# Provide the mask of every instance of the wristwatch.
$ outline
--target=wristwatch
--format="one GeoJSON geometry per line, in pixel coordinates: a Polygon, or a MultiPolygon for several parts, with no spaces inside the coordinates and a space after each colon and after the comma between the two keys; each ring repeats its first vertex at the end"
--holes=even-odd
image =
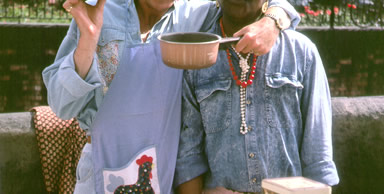
{"type": "Polygon", "coordinates": [[[283,22],[281,18],[276,16],[277,15],[273,14],[268,13],[264,15],[264,17],[268,17],[274,20],[277,28],[281,31],[283,30],[283,22]]]}

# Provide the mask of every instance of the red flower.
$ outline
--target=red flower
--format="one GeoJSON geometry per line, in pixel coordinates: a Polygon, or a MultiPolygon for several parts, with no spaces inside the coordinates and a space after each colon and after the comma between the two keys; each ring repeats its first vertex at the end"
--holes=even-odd
{"type": "Polygon", "coordinates": [[[334,7],[334,13],[337,15],[339,12],[339,8],[338,7],[334,7]]]}

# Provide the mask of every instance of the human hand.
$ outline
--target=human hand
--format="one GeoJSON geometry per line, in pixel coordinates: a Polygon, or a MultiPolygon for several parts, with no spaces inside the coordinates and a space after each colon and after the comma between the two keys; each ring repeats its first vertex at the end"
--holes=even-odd
{"type": "Polygon", "coordinates": [[[259,56],[268,53],[275,43],[280,32],[281,31],[277,28],[273,19],[267,17],[263,17],[262,19],[244,27],[233,35],[235,37],[242,37],[236,45],[235,48],[238,52],[245,53],[252,52],[259,56]]]}
{"type": "Polygon", "coordinates": [[[88,73],[92,63],[94,54],[100,34],[103,23],[103,15],[104,7],[106,0],[99,0],[95,6],[88,5],[82,0],[66,0],[63,5],[64,9],[72,15],[75,20],[80,31],[80,38],[77,45],[74,55],[75,69],[78,74],[84,79],[88,73]]]}
{"type": "Polygon", "coordinates": [[[80,31],[80,37],[85,37],[89,40],[93,40],[97,42],[99,38],[100,33],[103,22],[103,11],[106,0],[99,0],[95,6],[88,5],[82,0],[66,0],[63,4],[63,8],[69,12],[75,20],[80,31]]]}

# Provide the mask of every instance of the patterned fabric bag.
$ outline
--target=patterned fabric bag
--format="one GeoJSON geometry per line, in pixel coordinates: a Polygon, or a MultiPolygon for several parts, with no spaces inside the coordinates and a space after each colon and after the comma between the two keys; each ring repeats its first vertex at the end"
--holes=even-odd
{"type": "Polygon", "coordinates": [[[43,175],[47,193],[73,193],[76,181],[76,167],[81,154],[81,151],[86,142],[86,133],[79,127],[78,122],[74,119],[64,120],[59,119],[52,111],[49,106],[41,106],[39,107],[34,107],[31,111],[35,113],[33,119],[34,126],[36,131],[37,143],[39,148],[43,175]]]}

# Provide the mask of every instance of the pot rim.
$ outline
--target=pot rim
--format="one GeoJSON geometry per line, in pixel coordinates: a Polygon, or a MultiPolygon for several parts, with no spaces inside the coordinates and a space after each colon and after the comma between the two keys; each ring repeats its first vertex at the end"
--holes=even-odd
{"type": "Polygon", "coordinates": [[[187,45],[202,45],[207,44],[218,43],[222,38],[218,35],[212,33],[202,32],[175,32],[173,33],[166,33],[162,34],[157,37],[161,42],[165,42],[171,44],[182,45],[180,44],[187,45]],[[188,34],[198,34],[202,35],[211,36],[217,38],[217,40],[208,41],[196,42],[180,42],[164,40],[161,38],[164,36],[181,35],[186,35],[188,34]]]}

